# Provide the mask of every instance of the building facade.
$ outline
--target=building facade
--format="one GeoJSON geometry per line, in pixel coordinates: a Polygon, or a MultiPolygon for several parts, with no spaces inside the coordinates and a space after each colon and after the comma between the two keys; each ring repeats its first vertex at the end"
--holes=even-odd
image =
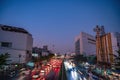
{"type": "Polygon", "coordinates": [[[103,27],[96,26],[95,30],[96,32],[96,48],[97,62],[104,62],[109,64],[113,64],[115,59],[115,56],[113,55],[117,55],[117,50],[119,50],[120,48],[120,33],[116,32],[112,33],[106,33],[102,34],[100,33],[105,31],[101,29],[103,27]]]}
{"type": "Polygon", "coordinates": [[[32,50],[32,56],[34,57],[38,57],[47,56],[52,53],[49,49],[48,51],[48,46],[46,45],[44,45],[43,48],[33,47],[32,50]]]}
{"type": "Polygon", "coordinates": [[[10,54],[10,58],[8,59],[11,60],[7,63],[24,63],[28,62],[31,58],[32,49],[33,41],[32,35],[24,29],[22,28],[15,27],[4,25],[0,25],[0,54],[4,54],[6,53],[10,54]]]}
{"type": "Polygon", "coordinates": [[[42,48],[34,47],[32,49],[32,56],[35,57],[41,57],[42,55],[42,48]]]}
{"type": "Polygon", "coordinates": [[[110,63],[110,64],[114,63],[115,58],[114,55],[117,55],[117,50],[119,50],[120,48],[119,43],[120,45],[120,33],[117,32],[113,33],[108,33],[104,35],[103,34],[100,38],[101,42],[101,48],[98,48],[102,50],[100,51],[99,49],[98,55],[99,53],[98,57],[99,55],[98,60],[98,61],[103,62],[110,63]]]}
{"type": "Polygon", "coordinates": [[[82,54],[87,56],[91,55],[95,55],[96,53],[96,44],[95,37],[87,33],[83,32],[81,32],[80,35],[75,38],[75,52],[77,55],[82,54]]]}

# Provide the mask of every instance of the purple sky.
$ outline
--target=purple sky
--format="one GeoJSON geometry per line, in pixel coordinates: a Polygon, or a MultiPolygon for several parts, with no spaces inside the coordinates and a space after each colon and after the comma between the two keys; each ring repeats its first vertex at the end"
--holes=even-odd
{"type": "Polygon", "coordinates": [[[4,24],[8,25],[21,27],[24,28],[29,31],[32,35],[34,39],[34,46],[42,47],[44,45],[48,45],[50,49],[53,49],[52,45],[53,46],[54,44],[54,50],[56,50],[56,52],[63,52],[74,51],[74,38],[82,31],[95,35],[94,31],[93,33],[93,28],[97,25],[104,25],[107,32],[120,32],[120,1],[118,0],[53,0],[55,1],[51,0],[0,0],[0,24],[4,24]]]}

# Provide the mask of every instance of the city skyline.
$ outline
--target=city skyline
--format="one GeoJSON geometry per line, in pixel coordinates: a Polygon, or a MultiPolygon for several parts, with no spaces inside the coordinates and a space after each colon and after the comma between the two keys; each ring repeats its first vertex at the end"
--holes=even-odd
{"type": "Polygon", "coordinates": [[[48,45],[49,48],[55,50],[57,51],[55,52],[61,52],[66,53],[64,52],[74,51],[74,39],[76,35],[80,34],[80,32],[86,32],[90,34],[95,35],[95,32],[93,31],[93,27],[94,29],[96,25],[105,26],[105,31],[108,32],[120,32],[120,27],[119,29],[120,23],[119,24],[120,18],[120,4],[119,0],[83,0],[77,1],[73,0],[67,1],[68,0],[60,1],[51,1],[35,0],[37,1],[31,0],[1,0],[0,3],[0,24],[8,25],[12,26],[21,27],[29,31],[32,35],[34,39],[33,46],[36,46],[41,47],[44,45],[48,45]]]}

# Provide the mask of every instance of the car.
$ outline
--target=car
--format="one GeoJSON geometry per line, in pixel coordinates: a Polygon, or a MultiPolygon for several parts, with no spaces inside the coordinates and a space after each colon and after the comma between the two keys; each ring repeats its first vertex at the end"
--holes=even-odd
{"type": "Polygon", "coordinates": [[[32,78],[35,79],[39,78],[39,75],[35,74],[37,75],[33,75],[32,78]]]}
{"type": "Polygon", "coordinates": [[[8,75],[8,76],[12,78],[13,77],[17,74],[16,73],[13,69],[13,71],[10,71],[8,75]]]}
{"type": "Polygon", "coordinates": [[[94,75],[92,75],[92,78],[95,80],[99,80],[99,77],[98,77],[94,75]]]}
{"type": "Polygon", "coordinates": [[[43,76],[45,75],[45,70],[40,70],[40,74],[38,75],[43,76]]]}

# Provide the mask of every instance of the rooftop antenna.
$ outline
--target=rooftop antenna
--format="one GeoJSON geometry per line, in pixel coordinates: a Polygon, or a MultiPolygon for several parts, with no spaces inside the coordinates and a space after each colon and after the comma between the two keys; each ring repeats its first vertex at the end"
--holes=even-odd
{"type": "Polygon", "coordinates": [[[101,26],[101,35],[105,35],[105,31],[104,26],[101,26]]]}

